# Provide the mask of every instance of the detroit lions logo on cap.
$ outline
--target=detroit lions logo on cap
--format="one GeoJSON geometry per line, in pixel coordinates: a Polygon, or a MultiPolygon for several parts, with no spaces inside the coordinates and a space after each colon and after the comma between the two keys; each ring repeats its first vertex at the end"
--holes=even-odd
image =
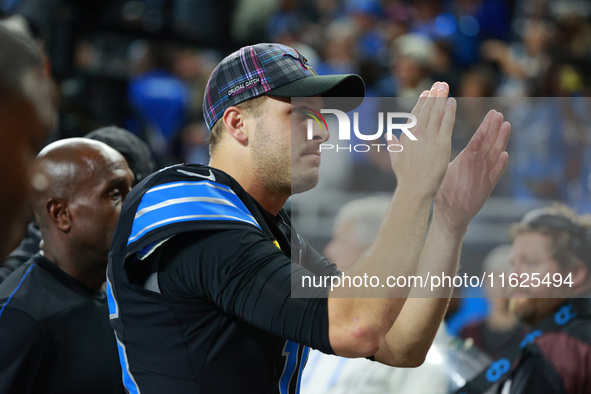
{"type": "Polygon", "coordinates": [[[298,52],[296,50],[296,52],[298,56],[297,57],[290,53],[285,53],[281,56],[288,56],[294,58],[294,59],[299,61],[301,66],[304,70],[308,70],[311,67],[306,58],[298,52]]]}

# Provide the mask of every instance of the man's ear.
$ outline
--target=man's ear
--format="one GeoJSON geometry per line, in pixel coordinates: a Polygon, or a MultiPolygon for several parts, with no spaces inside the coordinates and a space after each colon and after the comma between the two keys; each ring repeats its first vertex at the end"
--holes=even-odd
{"type": "Polygon", "coordinates": [[[235,106],[231,106],[225,110],[224,114],[222,119],[227,130],[232,137],[242,144],[246,144],[248,141],[248,131],[246,125],[246,119],[245,112],[241,109],[235,106]]]}
{"type": "Polygon", "coordinates": [[[52,198],[47,202],[46,206],[46,210],[50,219],[59,230],[65,233],[69,232],[71,228],[71,214],[68,208],[68,202],[65,200],[52,198]]]}
{"type": "Polygon", "coordinates": [[[585,288],[590,281],[589,274],[590,274],[589,269],[586,263],[582,260],[578,259],[575,267],[571,270],[572,276],[572,288],[576,290],[578,288],[585,288]]]}

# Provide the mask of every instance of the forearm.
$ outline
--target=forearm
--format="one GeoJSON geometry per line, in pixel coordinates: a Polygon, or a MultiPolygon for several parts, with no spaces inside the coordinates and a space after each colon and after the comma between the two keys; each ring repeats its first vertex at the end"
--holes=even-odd
{"type": "MultiPolygon", "coordinates": [[[[351,288],[341,287],[333,289],[328,300],[330,331],[330,342],[336,354],[353,357],[373,355],[383,341],[384,337],[398,316],[410,288],[392,288],[379,286],[367,288],[351,288]],[[349,347],[353,343],[353,348],[349,347]]],[[[374,243],[355,266],[345,274],[350,276],[359,275],[378,276],[381,283],[386,283],[386,277],[391,275],[402,276],[415,275],[424,241],[431,201],[431,196],[418,194],[415,190],[399,187],[374,243]]]]}
{"type": "MultiPolygon", "coordinates": [[[[418,265],[417,274],[425,278],[428,274],[433,275],[441,275],[442,273],[449,276],[454,276],[458,270],[459,260],[463,238],[466,232],[466,226],[455,227],[445,221],[442,216],[437,211],[437,204],[435,210],[423,250],[418,265]]],[[[432,288],[428,287],[421,288],[417,287],[412,289],[408,298],[449,298],[453,290],[453,287],[442,286],[432,288]]]]}
{"type": "MultiPolygon", "coordinates": [[[[396,321],[386,336],[385,341],[375,356],[377,361],[396,366],[417,366],[422,363],[431,345],[446,311],[453,288],[441,286],[434,290],[434,294],[427,294],[428,288],[413,288],[396,321]]],[[[457,272],[461,244],[465,229],[454,229],[444,224],[435,213],[423,251],[420,258],[418,274],[425,278],[427,273],[438,274],[444,273],[452,277],[457,272]]]]}
{"type": "MultiPolygon", "coordinates": [[[[490,110],[464,150],[450,163],[444,179],[435,198],[435,210],[433,220],[420,261],[419,274],[425,276],[427,272],[452,276],[457,272],[461,242],[470,221],[479,211],[503,173],[507,165],[508,155],[505,150],[510,132],[510,124],[503,122],[503,115],[490,110]]],[[[422,289],[415,289],[410,296],[400,313],[399,317],[386,336],[386,339],[376,354],[377,359],[387,364],[409,366],[420,365],[424,359],[446,310],[449,298],[453,289],[439,287],[433,294],[421,294],[430,298],[419,298],[422,289]]]]}
{"type": "MultiPolygon", "coordinates": [[[[355,265],[346,271],[347,275],[374,275],[382,279],[390,275],[412,275],[417,272],[427,230],[429,213],[432,200],[432,196],[421,194],[412,188],[399,187],[396,192],[378,233],[373,243],[355,265]]],[[[331,296],[340,297],[349,295],[386,298],[406,296],[410,290],[410,286],[401,292],[394,287],[384,287],[370,288],[366,293],[356,289],[352,294],[347,288],[339,288],[334,290],[331,296]]]]}
{"type": "Polygon", "coordinates": [[[423,92],[412,112],[417,122],[414,129],[421,137],[421,141],[412,141],[404,134],[399,141],[404,147],[404,153],[391,154],[392,167],[397,176],[398,184],[395,196],[374,244],[353,268],[346,274],[377,276],[382,284],[376,287],[372,287],[353,292],[342,287],[332,291],[328,301],[329,315],[329,334],[331,345],[337,354],[349,356],[366,356],[375,354],[383,344],[385,336],[400,313],[410,289],[410,283],[405,287],[388,287],[385,282],[390,276],[407,277],[416,273],[417,266],[423,247],[430,205],[439,189],[448,167],[451,144],[451,135],[455,119],[455,99],[446,99],[449,89],[448,84],[436,82],[430,91],[423,92]],[[358,298],[350,299],[338,298],[343,297],[375,297],[367,300],[358,298]]]}

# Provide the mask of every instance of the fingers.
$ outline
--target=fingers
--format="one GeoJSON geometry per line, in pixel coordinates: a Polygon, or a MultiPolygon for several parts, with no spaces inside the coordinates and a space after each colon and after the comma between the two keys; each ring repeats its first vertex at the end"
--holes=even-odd
{"type": "Polygon", "coordinates": [[[497,133],[496,138],[491,149],[491,154],[493,157],[498,156],[501,152],[505,151],[509,138],[511,130],[511,126],[510,123],[505,121],[501,124],[497,133]]]}
{"type": "MultiPolygon", "coordinates": [[[[418,118],[421,110],[424,104],[429,96],[429,90],[424,90],[421,94],[417,102],[411,112],[412,116],[413,114],[417,120],[417,124],[418,122],[418,118]]],[[[405,134],[401,136],[401,138],[405,143],[405,138],[408,138],[405,134]]],[[[411,129],[416,130],[416,125],[411,129]]],[[[395,143],[399,143],[401,141],[396,140],[395,143]]],[[[411,122],[410,118],[407,123],[411,122]]]]}
{"type": "Polygon", "coordinates": [[[438,86],[434,97],[430,96],[433,92],[433,88],[430,94],[428,101],[424,108],[431,102],[432,106],[429,116],[429,119],[427,125],[427,129],[435,133],[439,132],[440,130],[442,119],[446,110],[447,104],[446,98],[449,92],[449,87],[447,83],[441,82],[438,86]]]}
{"type": "MultiPolygon", "coordinates": [[[[400,144],[400,141],[397,136],[393,133],[391,135],[391,143],[395,145],[396,145],[400,144]]],[[[403,135],[400,137],[403,138],[404,136],[404,132],[403,135]]]]}
{"type": "Polygon", "coordinates": [[[423,125],[426,129],[430,131],[429,126],[430,119],[432,115],[433,108],[436,103],[442,100],[436,100],[438,94],[443,94],[447,95],[446,88],[448,89],[447,84],[442,85],[443,84],[439,82],[435,82],[432,86],[431,90],[429,91],[429,95],[426,99],[417,117],[418,125],[423,125]],[[440,86],[441,88],[441,93],[440,93],[440,86]]]}
{"type": "MultiPolygon", "coordinates": [[[[435,82],[432,86],[430,90],[426,90],[422,92],[417,102],[411,112],[417,119],[417,125],[424,125],[429,128],[429,122],[435,101],[439,102],[444,100],[434,100],[438,97],[446,97],[450,87],[444,82],[435,82]]],[[[439,113],[438,118],[440,121],[441,117],[441,113],[439,113]]],[[[403,135],[401,139],[405,139],[405,135],[403,135]]]]}
{"type": "Polygon", "coordinates": [[[500,153],[497,159],[496,165],[490,173],[490,177],[489,181],[490,181],[492,185],[497,185],[496,184],[500,179],[504,172],[507,166],[508,162],[508,152],[504,151],[500,153]]]}
{"type": "Polygon", "coordinates": [[[455,122],[455,119],[457,104],[456,100],[452,98],[448,98],[445,105],[445,111],[441,122],[440,133],[444,135],[447,138],[451,138],[451,136],[455,122]]]}
{"type": "Polygon", "coordinates": [[[503,122],[504,117],[502,113],[496,112],[493,116],[488,130],[487,130],[485,138],[483,142],[482,149],[483,154],[486,155],[490,152],[498,138],[500,129],[503,122]]]}
{"type": "Polygon", "coordinates": [[[469,143],[467,149],[475,151],[480,155],[487,164],[490,169],[489,174],[489,180],[493,186],[498,182],[505,170],[508,162],[508,154],[505,150],[510,135],[511,127],[509,122],[503,122],[503,114],[494,110],[488,112],[480,126],[469,143]]]}
{"type": "Polygon", "coordinates": [[[423,106],[429,95],[430,90],[426,90],[421,93],[421,94],[417,102],[410,113],[414,115],[417,119],[423,106]]]}
{"type": "Polygon", "coordinates": [[[491,150],[487,161],[491,162],[492,170],[490,173],[490,181],[493,185],[497,183],[504,172],[508,162],[508,154],[505,150],[508,140],[510,134],[511,126],[509,122],[503,122],[499,128],[497,133],[497,137],[491,150]]]}
{"type": "Polygon", "coordinates": [[[498,112],[495,110],[490,110],[484,118],[480,125],[468,144],[467,149],[474,150],[480,150],[481,147],[489,129],[493,116],[498,112]]]}

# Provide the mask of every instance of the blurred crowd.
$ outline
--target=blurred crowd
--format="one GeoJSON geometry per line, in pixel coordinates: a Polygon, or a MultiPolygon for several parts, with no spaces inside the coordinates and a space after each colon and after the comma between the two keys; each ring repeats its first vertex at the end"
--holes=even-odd
{"type": "MultiPolygon", "coordinates": [[[[232,1],[140,0],[78,1],[70,0],[6,0],[1,3],[5,16],[22,15],[21,25],[43,43],[60,96],[60,122],[54,138],[79,136],[109,123],[124,127],[148,142],[160,166],[181,162],[208,162],[207,133],[201,114],[202,91],[213,68],[222,57],[244,44],[267,41],[288,44],[302,53],[320,74],[357,73],[366,81],[368,97],[416,97],[436,80],[448,81],[453,96],[474,98],[509,97],[513,99],[539,97],[571,97],[576,103],[561,100],[527,101],[527,108],[511,118],[515,131],[509,147],[510,169],[494,193],[515,198],[561,200],[581,211],[588,211],[591,134],[585,125],[589,104],[591,48],[591,2],[575,0],[451,0],[447,1],[347,0],[248,0],[232,1]]],[[[461,151],[475,129],[455,130],[454,151],[461,151]]],[[[376,182],[346,185],[351,190],[374,190],[383,179],[376,176],[376,182]]],[[[383,158],[366,155],[355,160],[383,167],[383,158]]]]}

